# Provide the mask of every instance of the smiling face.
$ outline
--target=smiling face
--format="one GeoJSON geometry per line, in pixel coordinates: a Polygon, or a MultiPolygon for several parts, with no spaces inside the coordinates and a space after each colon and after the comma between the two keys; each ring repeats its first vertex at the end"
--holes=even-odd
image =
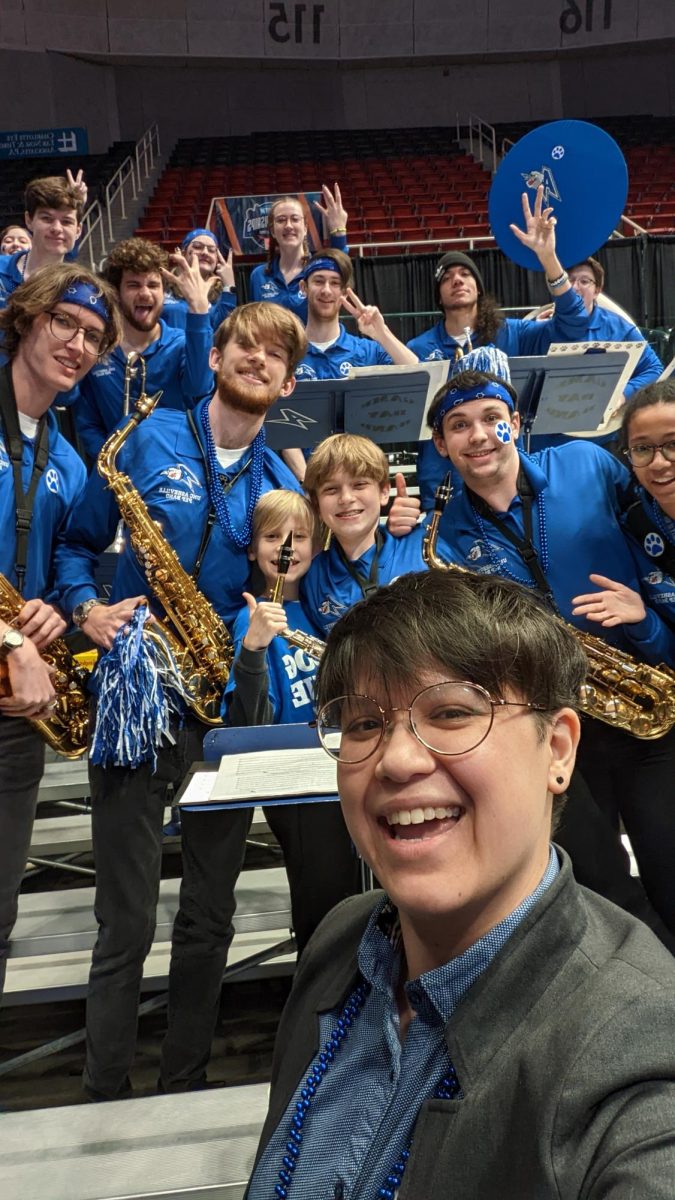
{"type": "Polygon", "coordinates": [[[139,272],[123,269],[119,288],[120,307],[124,321],[137,331],[147,333],[153,331],[157,325],[164,302],[164,288],[162,278],[158,271],[139,272]]]}
{"type": "Polygon", "coordinates": [[[386,503],[389,493],[389,483],[378,484],[374,479],[350,474],[343,469],[338,469],[316,489],[316,502],[320,518],[335,536],[349,557],[353,559],[360,557],[373,543],[375,531],[379,523],[382,506],[386,503]]]}
{"type": "Polygon", "coordinates": [[[272,208],[270,219],[270,230],[280,249],[291,251],[301,250],[307,233],[306,223],[302,207],[297,200],[290,199],[278,202],[272,208]]]}
{"type": "Polygon", "coordinates": [[[32,217],[26,212],[25,217],[25,224],[32,234],[32,245],[35,250],[53,256],[64,256],[72,250],[81,232],[81,226],[78,221],[76,212],[69,208],[54,208],[38,207],[32,217]]]}
{"type": "MultiPolygon", "coordinates": [[[[412,733],[406,712],[391,713],[392,726],[374,754],[359,764],[338,764],[338,784],[345,821],[355,845],[399,910],[404,944],[424,941],[441,962],[466,948],[516,908],[539,883],[548,862],[552,799],[556,775],[575,745],[579,722],[571,709],[562,709],[542,733],[535,717],[524,708],[497,708],[489,736],[472,751],[449,758],[424,747],[412,733]]],[[[419,690],[448,679],[440,666],[389,696],[380,682],[365,678],[353,688],[371,695],[384,709],[408,706],[419,690]]],[[[518,701],[523,698],[507,693],[504,699],[518,701]]]]}
{"type": "Polygon", "coordinates": [[[301,281],[300,290],[307,296],[309,317],[324,322],[330,322],[336,320],[341,310],[342,300],[346,290],[339,274],[331,270],[319,270],[313,272],[307,279],[301,281]]]}
{"type": "Polygon", "coordinates": [[[497,399],[473,399],[450,409],[443,419],[442,433],[433,435],[435,445],[443,456],[449,458],[469,487],[482,496],[493,487],[499,486],[513,474],[514,492],[519,460],[515,446],[519,430],[519,415],[511,411],[505,402],[497,399]]]}
{"type": "Polygon", "coordinates": [[[460,264],[455,264],[447,269],[440,281],[440,303],[444,310],[449,311],[466,308],[475,310],[477,306],[478,290],[476,279],[468,268],[460,264]]]}
{"type": "Polygon", "coordinates": [[[262,336],[256,341],[248,345],[232,336],[220,350],[214,347],[209,354],[209,365],[216,375],[218,397],[231,408],[255,416],[264,415],[278,398],[290,395],[295,385],[294,376],[288,378],[289,366],[289,355],[285,347],[271,336],[262,336]]]}
{"type": "Polygon", "coordinates": [[[102,318],[81,306],[57,301],[51,311],[58,318],[58,314],[70,315],[81,327],[68,342],[61,340],[51,332],[50,315],[45,312],[35,317],[29,330],[22,338],[15,359],[30,375],[41,390],[56,392],[71,390],[96,363],[97,356],[84,343],[83,330],[91,330],[99,334],[104,332],[105,324],[102,318]]]}
{"type": "Polygon", "coordinates": [[[30,249],[32,242],[30,234],[21,226],[10,226],[7,229],[0,243],[0,254],[15,254],[17,251],[30,249]]]}
{"type": "MultiPolygon", "coordinates": [[[[675,443],[675,403],[660,403],[637,410],[631,419],[628,434],[628,447],[633,448],[642,445],[659,445],[669,442],[675,443]]],[[[675,517],[675,462],[668,462],[660,451],[657,451],[651,463],[646,466],[632,468],[639,482],[669,516],[675,517]]]]}
{"type": "Polygon", "coordinates": [[[205,235],[200,235],[192,240],[187,247],[186,254],[188,262],[192,263],[196,257],[199,264],[201,278],[207,279],[214,274],[218,261],[218,253],[215,241],[205,235]]]}
{"type": "Polygon", "coordinates": [[[248,556],[251,561],[256,561],[264,577],[266,586],[269,590],[277,579],[277,568],[280,548],[292,532],[293,536],[293,558],[285,578],[288,585],[295,583],[307,573],[313,556],[313,546],[312,533],[308,522],[301,517],[288,516],[270,524],[257,535],[249,548],[248,556]]]}

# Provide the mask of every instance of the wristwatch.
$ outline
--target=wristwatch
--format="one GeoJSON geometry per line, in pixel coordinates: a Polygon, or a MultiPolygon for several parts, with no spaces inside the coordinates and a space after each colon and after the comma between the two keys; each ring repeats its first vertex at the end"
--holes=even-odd
{"type": "Polygon", "coordinates": [[[105,604],[105,601],[99,598],[92,598],[75,606],[72,613],[72,621],[78,628],[82,627],[93,607],[98,605],[105,604]]]}
{"type": "Polygon", "coordinates": [[[21,632],[13,628],[8,628],[0,640],[0,661],[4,661],[12,650],[20,648],[23,644],[26,636],[21,632]]]}

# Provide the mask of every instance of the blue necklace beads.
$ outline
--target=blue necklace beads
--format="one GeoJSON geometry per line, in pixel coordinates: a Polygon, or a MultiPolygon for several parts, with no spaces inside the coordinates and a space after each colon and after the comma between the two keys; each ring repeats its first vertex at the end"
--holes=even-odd
{"type": "Polygon", "coordinates": [[[208,474],[208,486],[210,499],[220,525],[224,532],[238,549],[246,549],[251,541],[253,513],[261,494],[266,437],[262,426],[250,447],[251,484],[250,493],[244,524],[241,529],[235,529],[231,517],[225,491],[222,485],[222,473],[219,465],[209,419],[208,405],[204,404],[201,413],[201,422],[205,440],[208,474]]]}
{"type": "MultiPolygon", "coordinates": [[[[505,577],[523,586],[537,588],[537,582],[530,578],[525,579],[521,578],[504,566],[500,565],[497,553],[491,542],[482,515],[474,506],[474,515],[480,531],[481,537],[487,549],[490,560],[495,569],[495,574],[505,577]]],[[[549,568],[550,560],[546,525],[545,502],[542,492],[537,498],[537,513],[538,523],[541,567],[545,575],[549,568]]]]}
{"type": "Polygon", "coordinates": [[[663,511],[655,498],[651,496],[650,504],[652,515],[657,526],[664,538],[666,542],[674,543],[675,539],[674,535],[675,531],[675,522],[663,511]]]}
{"type": "MultiPolygon", "coordinates": [[[[318,1088],[362,1010],[371,986],[365,982],[360,982],[348,998],[329,1038],[315,1060],[302,1088],[291,1122],[289,1136],[274,1192],[278,1200],[287,1200],[298,1163],[302,1143],[304,1122],[309,1112],[318,1088]]],[[[383,1185],[376,1192],[376,1200],[395,1200],[410,1156],[410,1144],[400,1152],[383,1185]]],[[[453,1066],[439,1083],[432,1094],[434,1099],[454,1099],[462,1092],[453,1066]]]]}

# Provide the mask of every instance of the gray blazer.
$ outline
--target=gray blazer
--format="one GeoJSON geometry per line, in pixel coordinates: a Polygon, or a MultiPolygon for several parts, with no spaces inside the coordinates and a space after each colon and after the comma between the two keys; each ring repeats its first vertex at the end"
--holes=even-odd
{"type": "MultiPolygon", "coordinates": [[[[424,1101],[415,1128],[411,1156],[398,1197],[406,1200],[675,1200],[675,962],[646,927],[607,901],[576,884],[567,855],[560,851],[562,872],[458,1006],[446,1028],[447,1045],[465,1096],[459,1101],[424,1101]]],[[[371,894],[346,900],[328,915],[305,950],[278,1032],[273,1067],[270,1106],[258,1151],[259,1157],[317,1051],[318,1013],[342,1003],[356,979],[356,950],[375,901],[371,894]]]]}

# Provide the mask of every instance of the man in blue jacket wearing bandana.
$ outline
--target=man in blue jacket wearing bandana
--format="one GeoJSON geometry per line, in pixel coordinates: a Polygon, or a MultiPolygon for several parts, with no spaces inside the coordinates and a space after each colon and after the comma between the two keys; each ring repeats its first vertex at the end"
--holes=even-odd
{"type": "MultiPolygon", "coordinates": [[[[183,565],[227,626],[237,616],[248,577],[252,514],[260,494],[279,486],[298,490],[297,482],[274,452],[266,448],[263,420],[271,404],[294,389],[293,373],[306,348],[305,332],[295,316],[278,306],[261,303],[239,307],[218,329],[209,361],[216,378],[216,392],[189,413],[158,409],[125,443],[118,460],[183,565]]],[[[97,876],[96,905],[99,933],[92,960],[87,1007],[87,1054],[84,1079],[87,1092],[95,1099],[112,1099],[127,1093],[136,1037],[137,1011],[144,960],[152,942],[159,885],[163,814],[169,784],[179,785],[192,762],[200,758],[204,727],[189,715],[172,730],[173,744],[159,746],[156,771],[148,761],[133,767],[91,765],[92,827],[97,876]]],[[[170,989],[170,1027],[162,1058],[161,1085],[169,1090],[184,1077],[193,1036],[203,1041],[204,1022],[212,1031],[215,1005],[213,959],[217,956],[224,967],[233,933],[234,885],[241,866],[247,815],[242,811],[202,814],[187,811],[183,818],[183,883],[180,902],[186,925],[174,931],[170,989]],[[208,988],[195,965],[195,948],[191,941],[191,881],[211,872],[211,920],[198,951],[208,960],[208,988]]],[[[94,472],[70,525],[70,580],[63,600],[86,635],[107,650],[148,586],[141,566],[128,544],[121,555],[108,607],[98,599],[93,573],[96,556],[111,542],[119,516],[114,497],[94,472]]],[[[162,609],[149,597],[158,617],[162,609]]]]}
{"type": "MultiPolygon", "coordinates": [[[[619,524],[621,494],[629,480],[628,471],[612,456],[589,442],[576,442],[528,456],[516,450],[519,419],[505,361],[501,377],[470,369],[453,376],[436,396],[428,416],[437,450],[460,474],[463,484],[446,508],[440,529],[456,561],[477,573],[497,574],[535,589],[566,621],[606,642],[609,658],[613,647],[647,663],[675,663],[674,633],[643,601],[641,579],[650,569],[649,559],[626,540],[619,524]],[[604,612],[601,624],[587,620],[589,578],[604,612]]],[[[640,740],[622,728],[585,715],[578,767],[594,798],[618,836],[620,818],[630,838],[650,904],[639,913],[675,949],[675,878],[671,867],[675,854],[673,782],[675,775],[675,729],[652,740],[640,740]]],[[[389,524],[397,533],[413,527],[419,514],[419,501],[399,494],[389,524]]],[[[582,881],[602,893],[604,864],[599,850],[597,863],[589,862],[591,874],[582,881]]]]}
{"type": "Polygon", "coordinates": [[[84,269],[59,265],[47,267],[13,291],[0,317],[4,348],[10,362],[0,370],[0,572],[25,601],[17,613],[2,605],[4,619],[0,619],[0,659],[9,673],[10,694],[0,690],[0,937],[0,994],[3,988],[9,937],[16,918],[18,895],[28,853],[46,745],[31,719],[53,717],[56,701],[52,674],[38,653],[64,632],[67,624],[55,604],[62,581],[65,532],[70,515],[84,488],[85,470],[80,458],[60,433],[50,407],[57,393],[76,384],[116,342],[120,328],[112,290],[84,269]]]}
{"type": "MultiPolygon", "coordinates": [[[[208,284],[209,316],[214,331],[236,306],[236,292],[231,249],[227,259],[221,254],[216,236],[211,230],[202,227],[190,230],[181,243],[180,249],[189,264],[198,263],[200,275],[208,284]]],[[[162,318],[166,324],[174,328],[185,330],[190,307],[187,300],[181,293],[180,283],[177,277],[172,290],[166,290],[162,318]]]]}

